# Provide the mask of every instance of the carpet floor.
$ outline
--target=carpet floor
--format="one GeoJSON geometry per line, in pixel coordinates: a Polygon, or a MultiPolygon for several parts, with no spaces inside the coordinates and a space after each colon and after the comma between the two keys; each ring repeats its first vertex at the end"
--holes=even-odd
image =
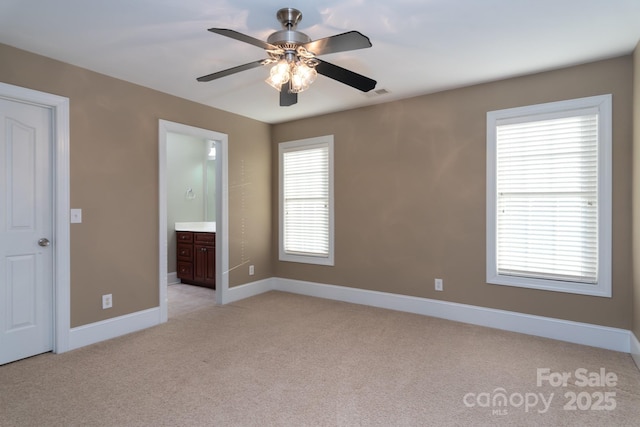
{"type": "Polygon", "coordinates": [[[174,310],[165,324],[62,354],[44,354],[0,367],[0,426],[478,426],[483,425],[640,426],[640,372],[627,354],[411,314],[279,292],[271,292],[223,306],[208,303],[174,310]]]}

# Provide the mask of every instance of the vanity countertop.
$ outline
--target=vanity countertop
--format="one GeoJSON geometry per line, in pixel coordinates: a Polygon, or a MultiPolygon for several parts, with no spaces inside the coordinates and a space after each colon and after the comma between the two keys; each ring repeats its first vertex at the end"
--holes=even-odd
{"type": "Polygon", "coordinates": [[[203,232],[207,232],[216,233],[216,222],[175,222],[175,231],[180,231],[203,232]]]}

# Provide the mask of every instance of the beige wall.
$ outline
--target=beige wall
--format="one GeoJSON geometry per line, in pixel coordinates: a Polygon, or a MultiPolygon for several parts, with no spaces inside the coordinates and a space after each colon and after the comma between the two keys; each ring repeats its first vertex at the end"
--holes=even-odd
{"type": "Polygon", "coordinates": [[[70,98],[71,207],[83,209],[83,223],[71,226],[71,323],[73,327],[158,306],[159,295],[158,204],[158,120],[163,119],[229,134],[229,210],[230,286],[271,276],[270,183],[271,174],[269,125],[218,110],[0,44],[0,81],[70,98]],[[114,308],[101,310],[101,294],[113,293],[114,308]],[[256,265],[256,275],[249,278],[247,268],[233,268],[249,261],[256,265]]]}
{"type": "Polygon", "coordinates": [[[640,41],[634,52],[633,59],[634,65],[633,70],[633,198],[633,283],[634,289],[633,308],[634,312],[633,331],[636,337],[640,340],[640,41]]]}
{"type": "MultiPolygon", "coordinates": [[[[275,276],[439,299],[622,328],[633,328],[640,336],[640,280],[636,280],[634,323],[631,225],[633,60],[638,81],[638,54],[621,58],[455,90],[273,126],[257,122],[0,44],[0,81],[71,98],[71,205],[83,209],[83,224],[71,225],[71,321],[73,327],[158,306],[158,237],[157,138],[158,118],[229,134],[230,286],[275,276]],[[485,119],[486,111],[612,92],[614,107],[613,298],[599,298],[485,284],[485,119]],[[279,262],[270,256],[277,253],[277,155],[276,143],[328,134],[335,134],[336,266],[328,267],[279,262]],[[106,292],[114,295],[114,309],[100,310],[100,296],[106,292]],[[445,291],[436,293],[433,289],[433,277],[443,277],[445,291]],[[256,264],[256,276],[248,276],[247,264],[256,264]]],[[[635,102],[640,102],[636,83],[635,102]]]]}
{"type": "MultiPolygon", "coordinates": [[[[625,57],[445,92],[277,125],[272,129],[273,167],[277,171],[277,143],[328,134],[335,135],[335,267],[317,266],[274,261],[274,273],[280,277],[444,300],[628,329],[632,323],[631,240],[632,57],[625,57]],[[613,298],[603,298],[485,284],[486,111],[601,94],[613,93],[614,128],[613,135],[613,298]],[[444,278],[444,292],[435,292],[433,282],[435,277],[444,278]]],[[[277,176],[273,176],[273,229],[277,231],[277,176]]],[[[274,237],[273,253],[277,254],[277,241],[274,237]]]]}

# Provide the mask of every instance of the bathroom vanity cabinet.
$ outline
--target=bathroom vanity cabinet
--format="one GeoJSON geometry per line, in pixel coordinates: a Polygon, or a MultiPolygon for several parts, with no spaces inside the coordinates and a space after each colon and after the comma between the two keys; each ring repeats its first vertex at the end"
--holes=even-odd
{"type": "Polygon", "coordinates": [[[212,232],[177,231],[177,276],[183,283],[207,287],[215,289],[215,240],[216,234],[212,232]]]}

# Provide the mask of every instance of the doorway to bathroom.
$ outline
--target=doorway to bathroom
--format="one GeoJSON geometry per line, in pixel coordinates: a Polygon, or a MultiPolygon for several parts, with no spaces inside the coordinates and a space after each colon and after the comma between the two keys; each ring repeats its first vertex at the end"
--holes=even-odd
{"type": "Polygon", "coordinates": [[[223,304],[228,290],[228,168],[227,164],[228,136],[218,132],[163,120],[159,120],[159,237],[160,295],[161,321],[166,322],[168,317],[167,298],[167,286],[170,281],[174,281],[176,269],[175,258],[175,224],[194,223],[199,226],[213,226],[215,230],[215,261],[216,303],[223,304]],[[184,173],[176,173],[182,168],[184,173]]]}

